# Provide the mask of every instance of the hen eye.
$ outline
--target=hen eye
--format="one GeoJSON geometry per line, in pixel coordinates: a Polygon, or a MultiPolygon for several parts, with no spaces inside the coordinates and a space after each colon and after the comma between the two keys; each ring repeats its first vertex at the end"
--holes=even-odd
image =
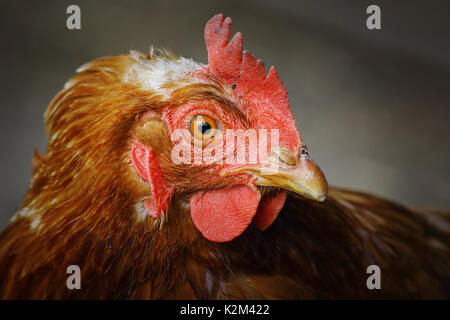
{"type": "Polygon", "coordinates": [[[213,138],[215,134],[218,126],[216,121],[212,118],[206,115],[200,114],[191,118],[189,124],[189,128],[192,135],[196,138],[205,141],[207,141],[213,138]]]}

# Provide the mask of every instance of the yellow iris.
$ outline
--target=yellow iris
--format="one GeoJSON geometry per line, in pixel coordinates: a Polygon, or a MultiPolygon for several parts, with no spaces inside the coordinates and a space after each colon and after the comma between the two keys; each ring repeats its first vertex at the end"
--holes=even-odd
{"type": "Polygon", "coordinates": [[[212,139],[216,133],[217,127],[217,122],[212,118],[206,115],[200,114],[191,118],[189,124],[189,128],[191,133],[195,138],[200,140],[207,141],[212,139]]]}

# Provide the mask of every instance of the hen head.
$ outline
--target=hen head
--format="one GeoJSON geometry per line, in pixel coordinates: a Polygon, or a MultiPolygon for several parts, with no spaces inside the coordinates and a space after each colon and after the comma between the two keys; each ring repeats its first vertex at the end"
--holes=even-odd
{"type": "Polygon", "coordinates": [[[326,198],[327,183],[320,169],[310,158],[298,132],[289,104],[286,91],[273,66],[266,75],[264,64],[242,49],[242,36],[239,32],[229,41],[232,20],[216,14],[206,25],[205,35],[209,64],[205,66],[188,59],[165,53],[146,55],[136,52],[123,56],[102,58],[82,66],[47,110],[46,117],[50,140],[45,162],[50,164],[41,168],[41,179],[35,178],[34,185],[53,184],[55,192],[52,204],[59,201],[58,188],[72,188],[69,196],[75,202],[77,197],[89,196],[92,202],[102,199],[98,207],[109,206],[114,200],[127,198],[123,205],[133,203],[137,215],[142,219],[162,220],[178,212],[171,212],[172,202],[176,200],[189,208],[193,224],[208,240],[219,242],[229,241],[242,234],[252,221],[260,230],[268,229],[284,205],[288,190],[320,202],[326,198]]]}

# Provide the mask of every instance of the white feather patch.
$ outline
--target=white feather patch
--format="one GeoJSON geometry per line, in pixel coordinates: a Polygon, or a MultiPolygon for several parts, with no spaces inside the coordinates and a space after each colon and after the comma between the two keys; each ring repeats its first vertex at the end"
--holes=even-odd
{"type": "Polygon", "coordinates": [[[137,85],[145,90],[157,91],[160,95],[161,93],[166,100],[170,95],[174,88],[165,88],[164,85],[168,83],[183,79],[183,84],[194,83],[200,82],[200,80],[195,77],[189,77],[188,75],[193,72],[202,69],[204,66],[196,62],[191,59],[180,57],[176,59],[170,59],[163,57],[154,57],[151,59],[146,59],[144,55],[136,51],[131,51],[130,56],[134,58],[136,61],[123,76],[122,81],[132,84],[137,85]]]}
{"type": "Polygon", "coordinates": [[[39,229],[39,224],[40,226],[41,219],[40,215],[36,214],[36,210],[28,208],[29,207],[25,207],[20,210],[10,219],[10,224],[19,218],[24,218],[29,220],[30,222],[30,227],[33,229],[39,229]]]}

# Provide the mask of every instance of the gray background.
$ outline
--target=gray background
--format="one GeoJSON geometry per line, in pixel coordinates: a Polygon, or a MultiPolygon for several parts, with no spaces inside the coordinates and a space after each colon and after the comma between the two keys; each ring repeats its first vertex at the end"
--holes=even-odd
{"type": "Polygon", "coordinates": [[[313,157],[321,166],[331,184],[367,191],[413,206],[440,208],[450,208],[450,169],[450,130],[448,122],[450,111],[450,6],[448,1],[293,1],[278,0],[168,1],[128,1],[17,1],[0,4],[1,43],[0,62],[1,114],[0,137],[1,148],[0,169],[0,228],[4,227],[17,208],[27,188],[31,172],[31,159],[34,146],[45,152],[47,138],[44,131],[43,114],[48,103],[81,64],[101,56],[125,53],[132,49],[147,51],[150,45],[172,48],[180,54],[205,63],[206,59],[202,29],[209,18],[221,12],[234,18],[233,32],[243,31],[246,48],[268,65],[275,65],[287,89],[299,129],[313,157]],[[382,10],[382,31],[370,31],[365,28],[366,9],[369,4],[378,4],[382,10]],[[82,31],[69,31],[66,27],[66,7],[71,4],[79,4],[82,12],[82,31]]]}

